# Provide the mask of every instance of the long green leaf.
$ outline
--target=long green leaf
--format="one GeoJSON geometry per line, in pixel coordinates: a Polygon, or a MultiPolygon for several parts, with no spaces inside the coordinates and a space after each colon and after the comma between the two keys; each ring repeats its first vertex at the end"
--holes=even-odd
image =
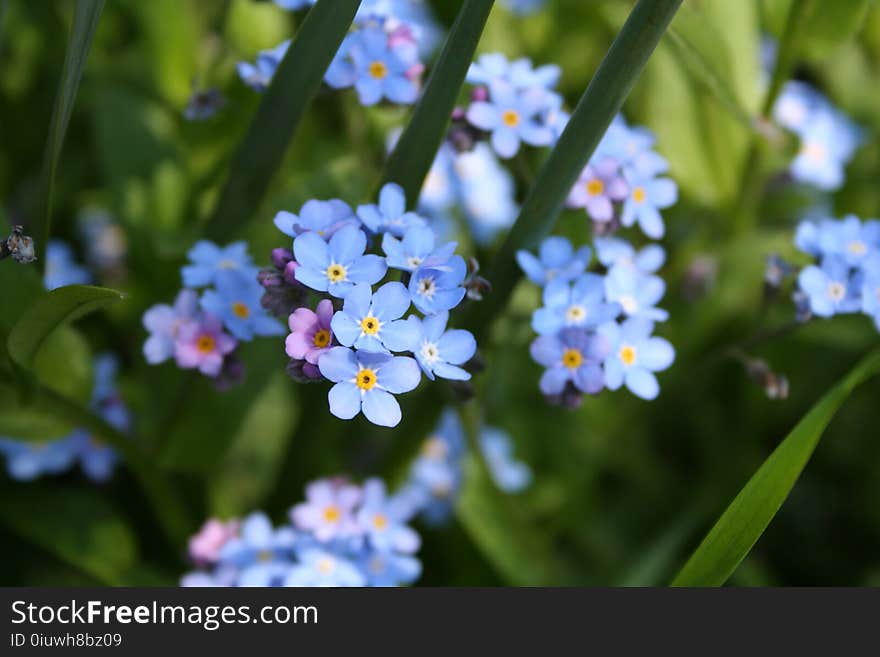
{"type": "Polygon", "coordinates": [[[402,186],[409,202],[414,205],[418,197],[423,183],[444,137],[456,100],[489,14],[495,0],[465,0],[447,39],[419,102],[408,125],[386,164],[382,182],[396,182],[402,186]]]}
{"type": "Polygon", "coordinates": [[[321,86],[323,77],[352,22],[361,0],[320,0],[309,12],[274,75],[271,85],[264,95],[232,164],[228,179],[220,195],[216,208],[207,225],[207,235],[216,240],[228,239],[258,207],[271,181],[283,158],[288,145],[306,109],[321,86]]]}
{"type": "Polygon", "coordinates": [[[72,285],[52,290],[39,298],[28,307],[12,328],[7,339],[7,349],[12,360],[22,367],[30,368],[41,346],[57,327],[123,298],[120,292],[105,288],[81,285],[72,285]]]}
{"type": "MultiPolygon", "coordinates": [[[[57,165],[87,58],[98,22],[106,0],[77,0],[60,83],[54,105],[44,157],[42,173],[42,211],[36,217],[31,233],[37,241],[37,248],[45,249],[50,234],[52,203],[57,165]]],[[[45,258],[41,258],[41,262],[45,263],[45,258]]]]}
{"type": "Polygon", "coordinates": [[[673,581],[672,586],[720,586],[727,580],[758,540],[787,497],[814,450],[827,426],[845,400],[856,387],[880,372],[880,349],[876,349],[860,361],[853,370],[818,402],[774,451],[736,497],[719,519],[673,581]]]}
{"type": "Polygon", "coordinates": [[[487,276],[495,289],[469,311],[466,325],[480,337],[504,308],[520,275],[515,260],[516,251],[525,248],[534,248],[551,230],[572,187],[622,104],[683,0],[639,0],[581,98],[556,146],[541,170],[524,203],[518,218],[490,268],[487,276]]]}

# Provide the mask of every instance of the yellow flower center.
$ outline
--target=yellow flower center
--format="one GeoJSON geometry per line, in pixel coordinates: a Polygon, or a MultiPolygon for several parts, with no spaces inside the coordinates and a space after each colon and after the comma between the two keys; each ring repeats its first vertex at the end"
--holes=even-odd
{"type": "Polygon", "coordinates": [[[373,526],[375,530],[381,531],[387,528],[388,524],[387,518],[382,514],[376,514],[373,518],[373,526]]]}
{"type": "Polygon", "coordinates": [[[344,282],[347,278],[347,270],[342,264],[331,264],[326,271],[326,275],[331,282],[344,282]]]}
{"type": "Polygon", "coordinates": [[[634,188],[632,195],[633,200],[638,203],[642,203],[646,197],[646,193],[644,188],[640,186],[634,188]]]}
{"type": "Polygon", "coordinates": [[[854,240],[847,245],[847,249],[851,254],[859,256],[864,255],[867,251],[867,246],[863,241],[859,240],[854,240]]]}
{"type": "Polygon", "coordinates": [[[518,126],[521,120],[520,115],[517,111],[511,109],[507,109],[502,114],[502,122],[507,126],[512,128],[518,126]]]}
{"type": "Polygon", "coordinates": [[[204,354],[208,354],[214,351],[216,344],[215,338],[213,336],[205,334],[200,336],[197,340],[196,347],[199,353],[204,354]]]}
{"type": "Polygon", "coordinates": [[[427,439],[423,445],[422,452],[428,458],[439,460],[446,457],[447,453],[446,443],[438,436],[432,436],[427,439]]]}
{"type": "Polygon", "coordinates": [[[388,72],[387,66],[382,62],[377,60],[372,62],[369,66],[369,75],[374,78],[378,80],[384,79],[387,76],[388,72]]]}
{"type": "Polygon", "coordinates": [[[600,180],[595,178],[590,180],[586,184],[586,189],[589,195],[594,196],[601,195],[604,191],[604,183],[600,180]]]}
{"type": "Polygon", "coordinates": [[[325,575],[328,575],[334,571],[335,567],[335,562],[332,558],[328,557],[324,557],[319,560],[317,564],[317,568],[319,572],[325,575]]]}
{"type": "Polygon", "coordinates": [[[358,373],[356,379],[356,384],[362,391],[369,391],[376,385],[377,379],[376,374],[372,369],[366,368],[362,368],[358,373]]]}
{"type": "Polygon", "coordinates": [[[372,316],[366,316],[361,322],[361,328],[363,333],[369,335],[375,335],[379,330],[381,325],[379,321],[376,317],[372,316]]]}
{"type": "Polygon", "coordinates": [[[846,291],[844,285],[838,282],[831,282],[828,286],[827,293],[830,298],[835,301],[839,301],[843,299],[845,295],[846,291]]]}
{"type": "Polygon", "coordinates": [[[576,369],[581,366],[583,359],[582,353],[578,349],[570,348],[564,352],[562,359],[564,366],[570,369],[576,369]]]}
{"type": "Polygon", "coordinates": [[[626,366],[630,366],[635,362],[636,358],[636,352],[635,348],[629,345],[625,345],[620,348],[619,355],[621,360],[626,366]]]}
{"type": "Polygon", "coordinates": [[[250,315],[250,310],[247,305],[241,302],[237,301],[232,304],[232,311],[235,316],[242,319],[247,319],[250,315]]]}
{"type": "Polygon", "coordinates": [[[326,506],[323,512],[323,517],[324,521],[330,523],[334,523],[338,522],[341,516],[341,512],[338,506],[334,505],[326,506]]]}
{"type": "Polygon", "coordinates": [[[269,550],[262,550],[257,553],[256,558],[259,561],[264,563],[273,560],[273,553],[269,550]]]}
{"type": "Polygon", "coordinates": [[[238,263],[236,261],[229,259],[223,259],[218,264],[218,268],[226,270],[236,269],[238,267],[238,263]]]}
{"type": "Polygon", "coordinates": [[[330,332],[325,329],[319,329],[315,334],[313,338],[313,346],[320,348],[326,347],[330,341],[330,332]]]}
{"type": "Polygon", "coordinates": [[[826,149],[821,144],[813,142],[804,142],[801,148],[801,153],[808,158],[817,162],[820,162],[826,158],[826,149]]]}
{"type": "Polygon", "coordinates": [[[584,321],[586,317],[586,310],[583,306],[577,305],[571,305],[566,311],[566,318],[569,324],[578,324],[584,321]]]}

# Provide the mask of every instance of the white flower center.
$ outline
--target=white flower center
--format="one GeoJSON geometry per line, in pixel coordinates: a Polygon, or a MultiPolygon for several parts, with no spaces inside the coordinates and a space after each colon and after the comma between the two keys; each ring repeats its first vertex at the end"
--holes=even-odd
{"type": "Polygon", "coordinates": [[[433,277],[426,277],[421,279],[420,278],[417,288],[418,294],[427,298],[432,298],[436,291],[436,285],[433,277]]]}
{"type": "Polygon", "coordinates": [[[410,268],[415,269],[421,265],[422,259],[416,256],[411,256],[406,260],[407,264],[410,268]]]}
{"type": "Polygon", "coordinates": [[[439,350],[436,343],[425,341],[422,345],[420,351],[422,357],[427,363],[432,364],[439,360],[439,350]]]}
{"type": "Polygon", "coordinates": [[[629,315],[634,314],[638,309],[638,304],[634,297],[630,295],[623,295],[617,299],[618,302],[623,309],[626,314],[629,315]]]}
{"type": "Polygon", "coordinates": [[[570,305],[566,312],[566,319],[569,324],[581,324],[586,318],[587,314],[586,310],[582,305],[570,305]]]}
{"type": "Polygon", "coordinates": [[[828,296],[834,301],[837,302],[841,301],[845,296],[846,290],[843,284],[836,282],[832,282],[828,284],[827,292],[828,296]]]}

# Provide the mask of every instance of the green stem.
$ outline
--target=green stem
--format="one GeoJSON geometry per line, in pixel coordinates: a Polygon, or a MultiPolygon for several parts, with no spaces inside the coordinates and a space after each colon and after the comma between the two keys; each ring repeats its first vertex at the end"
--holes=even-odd
{"type": "Polygon", "coordinates": [[[487,277],[494,289],[483,301],[470,307],[465,324],[480,338],[505,307],[520,276],[515,260],[516,251],[525,248],[535,248],[543,237],[550,233],[570,191],[614,117],[619,112],[624,101],[683,0],[639,0],[580,100],[556,146],[542,168],[524,203],[518,218],[490,268],[487,277]]]}

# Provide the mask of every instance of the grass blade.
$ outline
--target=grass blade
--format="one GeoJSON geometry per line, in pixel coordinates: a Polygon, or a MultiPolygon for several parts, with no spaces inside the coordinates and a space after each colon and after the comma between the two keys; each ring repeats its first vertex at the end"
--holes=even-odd
{"type": "Polygon", "coordinates": [[[415,204],[423,183],[445,135],[456,100],[489,14],[495,0],[465,0],[452,28],[419,102],[408,125],[387,161],[381,182],[396,182],[402,186],[410,203],[415,204]]]}
{"type": "Polygon", "coordinates": [[[231,166],[230,174],[218,200],[216,208],[207,225],[207,236],[215,240],[227,240],[258,207],[270,183],[284,156],[287,147],[306,109],[321,86],[324,75],[348,30],[361,0],[320,0],[307,15],[276,72],[269,88],[265,93],[231,166]]]}
{"type": "Polygon", "coordinates": [[[515,260],[516,251],[525,248],[534,248],[551,230],[571,189],[614,117],[618,112],[644,66],[683,0],[639,0],[581,98],[556,146],[541,170],[524,203],[518,218],[494,260],[487,276],[494,289],[484,300],[470,309],[466,324],[479,338],[504,308],[520,275],[515,260]]]}
{"type": "Polygon", "coordinates": [[[7,341],[8,352],[13,361],[24,368],[30,368],[37,353],[47,338],[61,325],[79,318],[108,304],[123,299],[122,293],[111,289],[84,285],[71,285],[50,291],[29,306],[11,329],[7,341]]]}
{"type": "MultiPolygon", "coordinates": [[[[53,110],[45,152],[42,173],[42,210],[36,216],[31,232],[37,244],[37,249],[45,249],[50,234],[52,203],[58,161],[87,58],[98,22],[106,0],[77,0],[60,83],[53,110]]],[[[40,262],[45,264],[45,258],[41,258],[40,262]]]]}
{"type": "Polygon", "coordinates": [[[841,381],[830,390],[807,414],[767,459],[736,497],[704,539],[673,581],[672,586],[720,586],[729,578],[763,533],[787,497],[814,450],[824,431],[836,412],[855,388],[880,372],[880,348],[868,355],[841,381]]]}

